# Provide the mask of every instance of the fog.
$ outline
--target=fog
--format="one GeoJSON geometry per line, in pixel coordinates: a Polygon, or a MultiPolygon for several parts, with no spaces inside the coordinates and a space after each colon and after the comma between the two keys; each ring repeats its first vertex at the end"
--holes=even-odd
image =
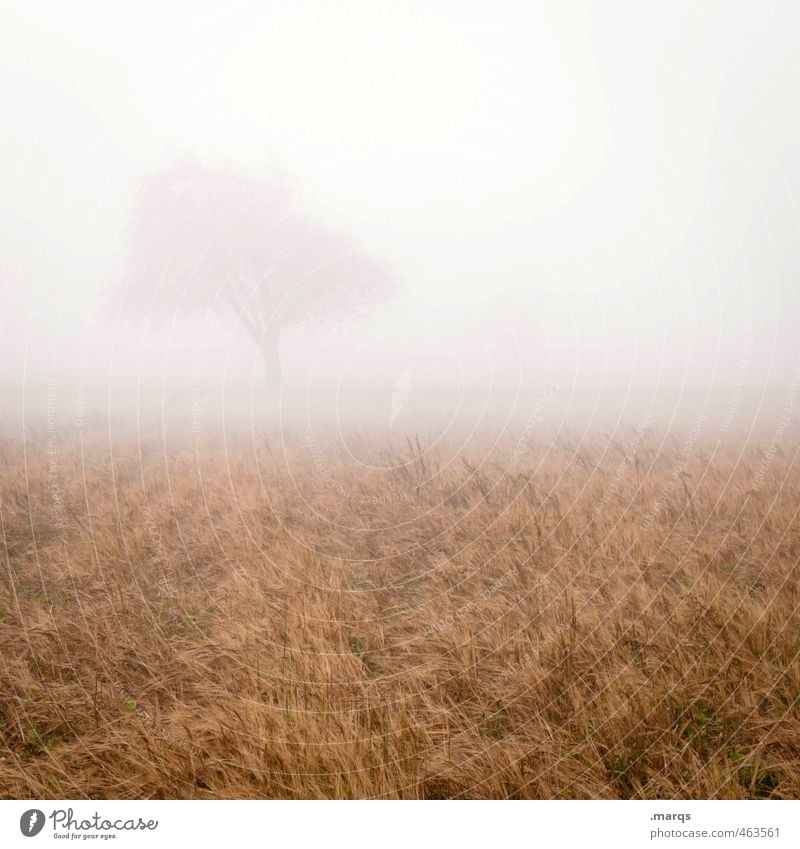
{"type": "Polygon", "coordinates": [[[793,406],[800,377],[798,349],[800,226],[796,194],[800,181],[800,12],[793,3],[764,0],[655,3],[301,2],[289,3],[143,3],[129,9],[106,3],[3,4],[0,32],[0,224],[0,379],[6,423],[56,407],[69,419],[147,411],[210,421],[239,414],[256,420],[273,390],[283,412],[411,427],[418,416],[551,415],[552,423],[637,420],[648,410],[666,425],[707,413],[728,428],[770,427],[793,406]],[[329,234],[393,282],[381,295],[309,318],[270,320],[281,366],[275,388],[265,387],[263,352],[219,295],[246,249],[236,241],[252,225],[261,250],[298,258],[290,284],[312,306],[325,301],[327,256],[309,254],[297,232],[329,234]],[[149,187],[175,167],[231,176],[232,184],[279,188],[287,197],[274,221],[234,193],[223,192],[235,222],[207,229],[160,224],[161,254],[148,253],[150,281],[182,295],[167,307],[157,299],[133,308],[142,268],[135,228],[149,187]],[[175,254],[190,264],[223,249],[209,288],[195,298],[193,278],[170,279],[175,254]]]}

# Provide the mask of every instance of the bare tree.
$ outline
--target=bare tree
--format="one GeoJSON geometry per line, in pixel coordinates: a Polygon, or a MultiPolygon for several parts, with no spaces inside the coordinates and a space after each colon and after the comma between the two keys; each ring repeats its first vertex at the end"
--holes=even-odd
{"type": "Polygon", "coordinates": [[[281,380],[279,345],[282,328],[323,316],[331,317],[384,301],[394,292],[395,282],[385,267],[360,253],[348,238],[296,213],[284,183],[259,179],[220,168],[209,168],[183,161],[143,181],[130,224],[130,271],[122,291],[125,307],[148,315],[187,314],[211,308],[232,313],[262,351],[268,388],[274,390],[281,380]]]}

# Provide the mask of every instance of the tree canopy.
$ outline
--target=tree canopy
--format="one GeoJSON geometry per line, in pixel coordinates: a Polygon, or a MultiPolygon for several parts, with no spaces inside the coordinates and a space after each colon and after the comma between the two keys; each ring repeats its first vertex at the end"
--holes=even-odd
{"type": "Polygon", "coordinates": [[[344,234],[298,213],[284,181],[261,179],[222,168],[209,168],[193,162],[180,162],[144,180],[130,222],[130,267],[123,294],[125,308],[153,318],[213,309],[232,313],[263,351],[268,370],[277,366],[277,340],[281,328],[323,316],[334,317],[382,302],[392,295],[396,282],[385,266],[367,256],[344,234]]]}

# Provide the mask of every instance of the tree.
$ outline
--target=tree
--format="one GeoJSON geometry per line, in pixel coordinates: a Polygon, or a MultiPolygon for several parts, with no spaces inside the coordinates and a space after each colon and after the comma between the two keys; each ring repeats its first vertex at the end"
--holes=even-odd
{"type": "Polygon", "coordinates": [[[383,302],[395,291],[395,281],[385,267],[362,254],[347,236],[296,213],[285,184],[183,161],[144,180],[130,220],[130,272],[123,290],[123,304],[149,316],[202,311],[208,308],[232,313],[262,352],[268,388],[277,389],[281,374],[279,346],[282,328],[323,316],[331,317],[383,302]]]}

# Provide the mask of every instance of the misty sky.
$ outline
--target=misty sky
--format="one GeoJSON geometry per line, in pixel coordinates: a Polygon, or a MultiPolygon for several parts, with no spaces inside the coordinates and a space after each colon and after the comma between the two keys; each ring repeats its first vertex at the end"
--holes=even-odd
{"type": "MultiPolygon", "coordinates": [[[[516,364],[573,383],[786,384],[798,367],[800,236],[800,9],[790,1],[610,2],[428,2],[140,3],[2,3],[0,35],[1,380],[13,384],[47,375],[179,375],[197,354],[197,322],[161,327],[122,321],[107,310],[103,293],[125,276],[126,223],[139,179],[186,152],[260,174],[283,170],[294,186],[298,203],[348,229],[366,250],[391,262],[405,287],[397,302],[348,327],[283,333],[286,380],[302,382],[312,364],[321,375],[394,379],[409,363],[430,380],[516,380],[516,364]]],[[[258,366],[250,341],[234,324],[202,329],[208,365],[246,379],[258,366]]]]}

